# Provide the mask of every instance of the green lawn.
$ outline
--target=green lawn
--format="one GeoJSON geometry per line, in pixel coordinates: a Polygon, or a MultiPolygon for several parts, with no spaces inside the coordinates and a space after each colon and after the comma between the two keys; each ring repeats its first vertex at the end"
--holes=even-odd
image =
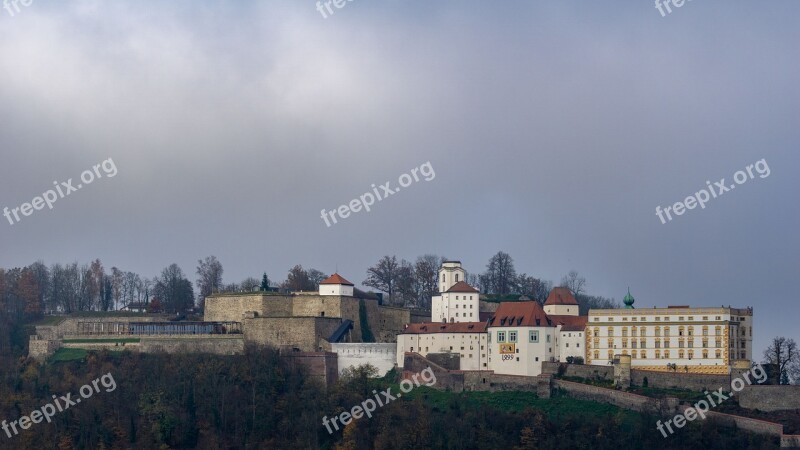
{"type": "Polygon", "coordinates": [[[62,362],[69,361],[82,360],[88,355],[88,351],[83,349],[67,348],[59,348],[55,353],[50,359],[50,362],[62,362]]]}
{"type": "Polygon", "coordinates": [[[87,344],[96,343],[100,344],[105,343],[139,343],[141,339],[137,338],[100,338],[98,339],[64,339],[63,342],[70,344],[87,344]]]}

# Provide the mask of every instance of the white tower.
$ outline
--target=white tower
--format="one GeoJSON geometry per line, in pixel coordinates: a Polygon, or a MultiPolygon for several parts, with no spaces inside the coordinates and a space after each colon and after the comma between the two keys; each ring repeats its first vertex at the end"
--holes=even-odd
{"type": "Polygon", "coordinates": [[[445,261],[439,270],[439,292],[441,293],[445,292],[460,281],[466,282],[466,272],[462,267],[460,261],[445,261]]]}
{"type": "Polygon", "coordinates": [[[466,274],[459,261],[445,261],[439,271],[439,294],[432,298],[432,308],[431,321],[440,323],[479,322],[479,291],[468,285],[465,280],[466,274]]]}

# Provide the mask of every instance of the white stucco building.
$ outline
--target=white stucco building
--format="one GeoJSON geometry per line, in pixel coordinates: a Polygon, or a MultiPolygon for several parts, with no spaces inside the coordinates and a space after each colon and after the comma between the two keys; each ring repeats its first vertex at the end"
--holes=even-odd
{"type": "Polygon", "coordinates": [[[460,355],[460,370],[486,370],[488,366],[486,323],[476,322],[448,323],[434,323],[410,324],[397,338],[397,365],[402,368],[405,352],[413,352],[425,356],[430,353],[456,353],[460,355]]]}
{"type": "Polygon", "coordinates": [[[499,374],[534,376],[541,374],[541,362],[546,361],[553,361],[556,357],[556,329],[540,305],[534,301],[526,302],[506,302],[502,303],[488,322],[489,369],[499,374]]]}
{"type": "Polygon", "coordinates": [[[331,343],[331,351],[337,354],[338,370],[340,375],[347,368],[352,368],[366,364],[370,364],[378,369],[378,376],[382,377],[390,370],[395,367],[397,360],[397,346],[393,343],[331,343]]]}
{"type": "Polygon", "coordinates": [[[585,352],[586,348],[585,341],[585,329],[588,317],[579,315],[579,304],[570,290],[564,287],[556,287],[551,290],[543,308],[551,322],[556,328],[556,344],[557,349],[555,357],[557,361],[566,362],[568,357],[580,357],[585,361],[586,357],[585,352]]]}
{"type": "Polygon", "coordinates": [[[319,296],[347,296],[352,297],[354,294],[354,284],[344,278],[337,273],[336,273],[319,283],[319,296]]]}
{"type": "Polygon", "coordinates": [[[439,271],[439,294],[432,297],[432,307],[431,318],[432,322],[448,323],[479,322],[479,291],[463,281],[466,274],[459,261],[448,261],[443,264],[439,271]]]}

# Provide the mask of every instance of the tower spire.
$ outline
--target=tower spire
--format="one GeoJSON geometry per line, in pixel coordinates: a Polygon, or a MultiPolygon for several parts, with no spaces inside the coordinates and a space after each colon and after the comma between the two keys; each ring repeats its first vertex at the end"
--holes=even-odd
{"type": "Polygon", "coordinates": [[[631,295],[630,291],[630,287],[628,287],[627,293],[623,300],[626,309],[635,309],[633,305],[635,301],[634,297],[631,295]]]}

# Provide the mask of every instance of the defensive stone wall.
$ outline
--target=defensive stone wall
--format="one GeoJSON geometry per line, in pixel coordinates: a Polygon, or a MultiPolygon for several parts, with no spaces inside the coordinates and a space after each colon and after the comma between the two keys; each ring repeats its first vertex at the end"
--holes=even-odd
{"type": "Polygon", "coordinates": [[[327,388],[337,381],[339,372],[338,369],[337,354],[329,352],[286,352],[281,355],[292,365],[304,367],[308,372],[309,376],[317,381],[327,388]]]}
{"type": "Polygon", "coordinates": [[[428,353],[425,358],[444,368],[448,370],[460,370],[460,353],[450,352],[444,353],[428,353]]]}
{"type": "Polygon", "coordinates": [[[411,380],[413,375],[421,372],[429,367],[433,371],[436,378],[436,382],[432,387],[439,390],[447,390],[455,392],[462,392],[464,389],[464,379],[465,375],[463,372],[449,371],[416,353],[406,353],[404,356],[404,363],[402,375],[402,379],[407,379],[411,380]]]}
{"type": "Polygon", "coordinates": [[[47,358],[55,353],[61,345],[61,340],[41,339],[36,336],[31,336],[29,343],[29,356],[40,361],[43,361],[47,358]]]}
{"type": "Polygon", "coordinates": [[[164,353],[175,354],[182,353],[186,354],[191,353],[205,353],[221,355],[229,355],[242,354],[244,351],[244,338],[241,336],[219,335],[221,336],[181,336],[159,337],[142,337],[139,346],[139,351],[149,353],[164,353]]]}
{"type": "Polygon", "coordinates": [[[636,411],[661,415],[668,415],[676,411],[679,403],[678,399],[669,397],[661,399],[652,398],[616,390],[556,379],[553,382],[553,387],[562,390],[567,393],[570,397],[579,399],[611,404],[619,407],[636,411]]]}
{"type": "Polygon", "coordinates": [[[397,340],[397,335],[404,330],[406,324],[411,323],[411,311],[406,308],[402,308],[378,305],[379,321],[377,328],[376,338],[379,342],[388,343],[395,343],[397,340]]]}
{"type": "Polygon", "coordinates": [[[631,383],[636,386],[643,386],[645,376],[648,382],[648,387],[663,388],[667,389],[672,388],[686,389],[695,391],[712,390],[723,388],[727,391],[730,390],[731,376],[729,375],[697,374],[690,373],[650,371],[631,369],[631,383]]]}
{"type": "Polygon", "coordinates": [[[794,385],[752,385],[744,388],[738,395],[739,403],[741,407],[769,412],[787,410],[800,410],[800,386],[794,385]]]}
{"type": "Polygon", "coordinates": [[[211,322],[241,322],[246,312],[255,312],[260,316],[292,316],[292,296],[272,293],[256,292],[254,293],[216,294],[205,298],[204,320],[211,322]]]}
{"type": "MultiPolygon", "coordinates": [[[[783,425],[775,423],[749,418],[721,413],[713,411],[709,411],[704,414],[711,420],[720,425],[732,427],[754,433],[770,435],[779,437],[783,437],[783,425]]],[[[678,410],[682,413],[691,407],[681,405],[678,410]]]]}
{"type": "Polygon", "coordinates": [[[429,309],[411,309],[410,312],[410,323],[424,323],[431,322],[432,311],[429,309]]]}
{"type": "Polygon", "coordinates": [[[479,304],[479,311],[482,312],[495,312],[499,307],[500,303],[498,302],[488,302],[480,299],[479,304]]]}
{"type": "Polygon", "coordinates": [[[341,319],[324,317],[283,317],[279,318],[265,317],[243,319],[243,326],[245,341],[282,349],[295,349],[306,352],[315,352],[320,348],[321,340],[326,339],[336,330],[341,323],[341,319]]]}
{"type": "Polygon", "coordinates": [[[613,366],[585,365],[577,364],[570,364],[555,362],[542,362],[542,374],[549,375],[558,375],[559,369],[562,366],[564,371],[563,376],[591,379],[598,379],[612,381],[614,378],[614,371],[613,366]]]}

